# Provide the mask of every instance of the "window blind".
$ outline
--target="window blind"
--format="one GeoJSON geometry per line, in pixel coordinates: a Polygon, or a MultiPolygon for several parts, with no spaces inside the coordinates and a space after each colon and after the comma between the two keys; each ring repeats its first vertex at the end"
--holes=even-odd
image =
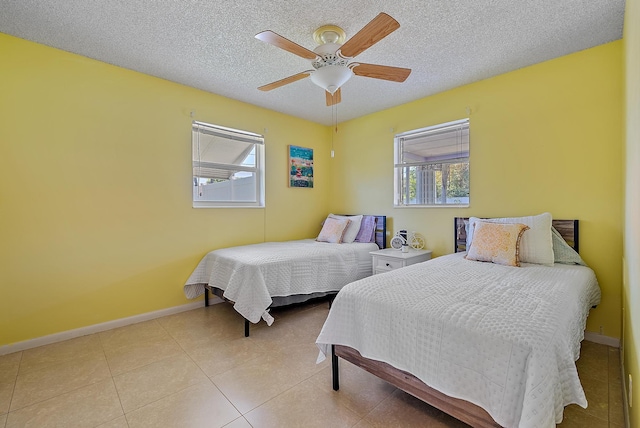
{"type": "Polygon", "coordinates": [[[397,159],[396,167],[407,166],[433,166],[444,163],[456,163],[463,159],[469,159],[469,119],[457,121],[421,129],[398,135],[399,149],[399,155],[397,159]]]}

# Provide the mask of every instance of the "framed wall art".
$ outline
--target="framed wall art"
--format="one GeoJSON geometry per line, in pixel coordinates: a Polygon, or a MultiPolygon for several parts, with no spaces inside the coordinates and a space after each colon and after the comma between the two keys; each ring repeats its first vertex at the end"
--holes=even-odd
{"type": "Polygon", "coordinates": [[[300,187],[313,188],[314,177],[313,176],[313,149],[290,145],[289,146],[289,187],[300,187]]]}

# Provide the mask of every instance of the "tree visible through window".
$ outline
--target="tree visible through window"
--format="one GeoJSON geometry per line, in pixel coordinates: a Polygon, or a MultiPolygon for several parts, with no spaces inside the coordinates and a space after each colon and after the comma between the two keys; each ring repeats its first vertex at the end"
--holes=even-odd
{"type": "Polygon", "coordinates": [[[451,122],[407,132],[397,135],[395,139],[395,193],[394,206],[419,205],[433,206],[452,205],[468,205],[470,184],[469,175],[469,120],[465,119],[459,121],[451,122]]]}

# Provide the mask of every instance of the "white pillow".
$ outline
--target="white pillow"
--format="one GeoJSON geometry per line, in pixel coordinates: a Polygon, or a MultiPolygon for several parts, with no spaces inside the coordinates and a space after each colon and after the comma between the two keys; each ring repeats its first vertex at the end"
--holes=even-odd
{"type": "Polygon", "coordinates": [[[342,239],[342,243],[353,243],[360,229],[361,223],[364,215],[344,216],[329,214],[328,218],[341,219],[346,219],[351,220],[349,224],[342,239]]]}
{"type": "Polygon", "coordinates": [[[520,245],[520,261],[526,263],[531,263],[552,266],[554,263],[554,256],[552,234],[551,229],[552,221],[552,217],[550,213],[544,213],[539,215],[513,218],[501,218],[481,219],[474,217],[469,218],[469,229],[467,235],[467,251],[472,244],[474,229],[474,222],[479,221],[498,223],[521,223],[529,226],[529,230],[525,231],[522,237],[520,245]]]}

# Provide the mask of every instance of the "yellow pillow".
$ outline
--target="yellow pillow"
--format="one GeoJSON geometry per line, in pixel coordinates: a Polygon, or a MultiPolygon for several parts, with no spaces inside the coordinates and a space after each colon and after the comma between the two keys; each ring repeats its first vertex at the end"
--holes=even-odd
{"type": "Polygon", "coordinates": [[[525,231],[530,228],[526,225],[518,223],[513,224],[495,223],[476,221],[473,239],[465,257],[470,260],[483,261],[510,266],[520,266],[519,254],[521,237],[525,231]]]}

